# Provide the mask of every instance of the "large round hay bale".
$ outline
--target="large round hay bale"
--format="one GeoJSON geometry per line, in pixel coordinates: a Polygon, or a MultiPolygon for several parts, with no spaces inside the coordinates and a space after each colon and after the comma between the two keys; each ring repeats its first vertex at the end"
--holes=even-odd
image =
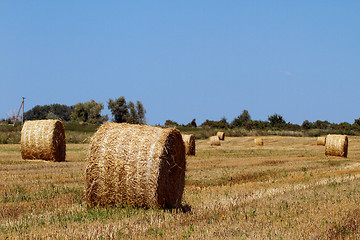
{"type": "Polygon", "coordinates": [[[182,135],[185,146],[185,151],[186,155],[195,155],[195,138],[193,134],[190,134],[186,135],[182,135]]]}
{"type": "Polygon", "coordinates": [[[65,133],[63,125],[60,120],[37,120],[35,121],[26,121],[23,126],[21,132],[21,154],[23,159],[38,159],[54,161],[65,161],[66,149],[65,133]]]}
{"type": "Polygon", "coordinates": [[[218,136],[211,136],[210,139],[210,145],[213,146],[220,146],[221,144],[220,145],[220,140],[218,136]]]}
{"type": "Polygon", "coordinates": [[[336,156],[347,157],[348,149],[348,137],[345,135],[327,135],[326,139],[325,150],[325,155],[328,156],[336,156]]]}
{"type": "Polygon", "coordinates": [[[225,132],[217,132],[217,136],[219,137],[219,140],[225,140],[225,132]]]}
{"type": "Polygon", "coordinates": [[[255,145],[257,145],[262,146],[263,144],[263,138],[259,137],[257,138],[255,138],[254,141],[255,145]]]}
{"type": "Polygon", "coordinates": [[[94,135],[91,140],[91,147],[89,157],[89,161],[86,170],[86,196],[87,200],[91,206],[100,205],[112,205],[140,207],[180,207],[185,183],[185,169],[186,165],[185,156],[185,146],[180,132],[173,128],[166,129],[144,125],[122,124],[108,122],[102,125],[94,135]]]}
{"type": "Polygon", "coordinates": [[[317,139],[317,145],[320,145],[325,146],[326,142],[326,136],[319,136],[317,139]]]}

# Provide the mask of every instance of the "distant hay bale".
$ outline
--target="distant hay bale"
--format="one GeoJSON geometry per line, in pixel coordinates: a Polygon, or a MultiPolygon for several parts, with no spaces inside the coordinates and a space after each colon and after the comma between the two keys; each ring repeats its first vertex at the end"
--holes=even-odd
{"type": "Polygon", "coordinates": [[[65,161],[66,149],[65,133],[63,125],[60,120],[38,120],[34,121],[26,121],[23,126],[21,132],[21,154],[23,159],[38,159],[54,161],[58,162],[65,161]]]}
{"type": "Polygon", "coordinates": [[[259,137],[257,138],[255,138],[254,141],[255,145],[258,145],[262,146],[263,144],[263,138],[259,137]]]}
{"type": "Polygon", "coordinates": [[[326,139],[325,150],[325,155],[328,156],[334,156],[347,157],[348,149],[348,137],[345,135],[327,135],[326,139]]]}
{"type": "Polygon", "coordinates": [[[317,139],[317,145],[320,145],[325,146],[326,142],[326,136],[319,136],[317,139]]]}
{"type": "Polygon", "coordinates": [[[219,137],[219,140],[225,140],[225,132],[217,132],[217,136],[219,137]]]}
{"type": "Polygon", "coordinates": [[[195,155],[195,138],[193,134],[188,134],[190,135],[182,135],[185,146],[185,151],[186,155],[195,155]]]}
{"type": "Polygon", "coordinates": [[[88,164],[86,170],[86,198],[91,206],[119,205],[119,206],[148,207],[156,208],[161,207],[180,207],[185,183],[185,169],[186,165],[185,156],[185,146],[180,132],[173,128],[166,129],[144,125],[121,124],[108,122],[102,125],[97,131],[92,138],[88,164]]]}
{"type": "Polygon", "coordinates": [[[210,145],[213,146],[220,146],[221,144],[220,145],[220,140],[218,136],[211,136],[210,139],[210,145]]]}

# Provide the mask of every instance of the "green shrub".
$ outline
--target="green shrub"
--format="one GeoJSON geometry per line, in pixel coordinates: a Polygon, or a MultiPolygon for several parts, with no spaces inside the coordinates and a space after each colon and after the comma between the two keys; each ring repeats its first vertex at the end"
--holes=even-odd
{"type": "Polygon", "coordinates": [[[96,131],[101,124],[95,124],[85,123],[81,123],[74,121],[71,121],[67,122],[63,122],[63,123],[65,130],[65,131],[69,131],[86,132],[96,132],[96,131]]]}
{"type": "Polygon", "coordinates": [[[74,144],[89,143],[90,141],[90,139],[94,133],[95,132],[88,132],[70,131],[65,131],[66,139],[66,143],[76,143],[74,144]]]}
{"type": "Polygon", "coordinates": [[[21,135],[20,131],[14,132],[16,131],[6,132],[1,131],[0,134],[0,144],[19,144],[21,140],[21,135]]]}

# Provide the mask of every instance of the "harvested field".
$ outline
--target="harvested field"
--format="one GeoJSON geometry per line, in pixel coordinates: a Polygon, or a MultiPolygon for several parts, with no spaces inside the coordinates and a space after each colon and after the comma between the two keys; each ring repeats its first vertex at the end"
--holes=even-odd
{"type": "Polygon", "coordinates": [[[360,239],[360,137],[349,136],[348,158],[324,156],[324,146],[315,145],[316,138],[296,137],[263,137],[266,144],[261,147],[254,145],[254,137],[229,138],[216,148],[209,145],[209,139],[196,141],[196,156],[188,156],[182,208],[173,210],[107,207],[88,208],[85,201],[85,175],[86,161],[89,148],[89,144],[67,144],[66,162],[52,162],[37,160],[21,160],[20,144],[12,145],[0,145],[0,239],[28,239],[43,238],[58,239],[233,239],[360,239]]]}

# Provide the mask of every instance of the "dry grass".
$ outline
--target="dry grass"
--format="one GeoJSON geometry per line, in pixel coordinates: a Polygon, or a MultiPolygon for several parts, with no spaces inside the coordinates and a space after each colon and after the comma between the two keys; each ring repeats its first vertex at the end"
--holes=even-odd
{"type": "Polygon", "coordinates": [[[227,137],[226,141],[216,148],[209,146],[208,140],[196,141],[197,156],[188,156],[185,188],[182,209],[166,210],[111,207],[103,208],[87,208],[84,199],[86,158],[88,145],[67,145],[67,162],[26,161],[21,160],[20,145],[0,145],[0,239],[37,239],[41,238],[60,239],[223,239],[360,239],[359,217],[360,191],[360,137],[349,137],[349,147],[348,158],[324,157],[324,146],[315,145],[316,138],[276,137],[264,137],[266,145],[256,146],[252,137],[235,138],[227,137]]]}

